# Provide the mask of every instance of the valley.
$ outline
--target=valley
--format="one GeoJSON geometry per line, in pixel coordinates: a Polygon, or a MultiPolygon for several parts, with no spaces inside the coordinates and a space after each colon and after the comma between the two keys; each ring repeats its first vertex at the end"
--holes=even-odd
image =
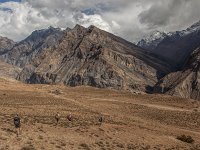
{"type": "Polygon", "coordinates": [[[1,97],[0,106],[0,149],[20,150],[24,149],[77,149],[97,150],[104,149],[122,149],[126,150],[137,149],[145,150],[150,149],[188,149],[195,150],[200,149],[200,104],[198,101],[162,95],[132,94],[128,92],[108,89],[100,89],[89,87],[68,87],[61,85],[27,85],[14,80],[0,79],[0,93],[1,97]],[[18,112],[22,120],[22,132],[20,136],[16,137],[13,121],[13,116],[18,112]],[[189,135],[194,139],[194,143],[190,144],[175,139],[181,135],[189,135]],[[61,120],[56,127],[54,116],[58,111],[61,115],[61,120]],[[73,122],[67,121],[66,116],[71,112],[73,117],[73,122]],[[99,116],[103,116],[103,122],[101,126],[98,121],[99,116]]]}

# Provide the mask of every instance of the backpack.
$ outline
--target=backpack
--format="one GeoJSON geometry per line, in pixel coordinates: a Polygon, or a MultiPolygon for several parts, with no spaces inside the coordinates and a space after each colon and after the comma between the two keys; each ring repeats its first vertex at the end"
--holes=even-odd
{"type": "Polygon", "coordinates": [[[20,118],[19,117],[15,117],[14,120],[14,124],[17,126],[21,125],[20,124],[20,118]]]}

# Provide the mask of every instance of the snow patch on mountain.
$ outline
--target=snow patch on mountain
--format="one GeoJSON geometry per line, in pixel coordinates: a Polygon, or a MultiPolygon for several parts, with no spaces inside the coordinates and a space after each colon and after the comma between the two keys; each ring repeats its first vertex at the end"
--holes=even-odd
{"type": "Polygon", "coordinates": [[[149,35],[145,37],[140,41],[136,44],[139,46],[145,49],[149,50],[153,50],[167,37],[177,38],[178,37],[183,37],[193,33],[198,32],[200,31],[200,21],[196,23],[191,26],[185,30],[173,32],[165,33],[166,32],[155,31],[153,32],[149,35]]]}
{"type": "Polygon", "coordinates": [[[148,36],[147,36],[140,41],[139,41],[137,45],[145,49],[152,50],[157,47],[157,46],[164,38],[168,36],[168,34],[164,32],[156,31],[153,32],[153,33],[148,36]]]}

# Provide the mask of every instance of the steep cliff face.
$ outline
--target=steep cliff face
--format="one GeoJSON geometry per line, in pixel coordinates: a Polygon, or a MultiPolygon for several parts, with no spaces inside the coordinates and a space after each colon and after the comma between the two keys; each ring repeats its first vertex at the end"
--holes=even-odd
{"type": "Polygon", "coordinates": [[[200,100],[200,47],[199,47],[190,55],[189,59],[181,71],[174,72],[169,74],[157,83],[155,87],[155,92],[162,92],[167,94],[179,96],[187,98],[196,99],[200,100]]]}
{"type": "Polygon", "coordinates": [[[14,45],[13,48],[8,51],[2,55],[1,54],[0,59],[5,61],[13,65],[15,65],[23,68],[25,65],[31,63],[31,62],[38,54],[42,52],[43,49],[50,47],[57,44],[59,40],[62,36],[63,32],[58,28],[49,27],[48,29],[39,30],[35,31],[28,37],[24,40],[14,45]]]}
{"type": "Polygon", "coordinates": [[[5,37],[1,37],[0,35],[0,55],[7,52],[9,50],[14,46],[15,42],[14,41],[9,39],[5,37]]]}
{"type": "Polygon", "coordinates": [[[167,64],[153,55],[139,48],[133,44],[111,34],[101,30],[93,26],[87,28],[77,25],[75,28],[64,33],[63,37],[59,41],[59,43],[51,47],[44,49],[34,57],[30,63],[26,65],[18,77],[18,79],[28,83],[63,83],[70,86],[87,85],[103,88],[108,87],[118,89],[131,89],[145,91],[148,87],[153,86],[161,75],[169,72],[171,68],[167,64]]]}

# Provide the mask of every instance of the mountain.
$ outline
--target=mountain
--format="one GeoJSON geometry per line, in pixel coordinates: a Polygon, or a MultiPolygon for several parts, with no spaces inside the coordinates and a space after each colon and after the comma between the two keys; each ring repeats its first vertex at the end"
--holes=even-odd
{"type": "Polygon", "coordinates": [[[148,50],[154,50],[162,40],[168,36],[165,32],[156,31],[154,32],[137,43],[138,46],[148,50]]]}
{"type": "Polygon", "coordinates": [[[181,71],[174,72],[169,74],[159,81],[156,85],[154,90],[157,92],[161,93],[162,92],[166,94],[174,95],[179,96],[186,98],[196,99],[200,100],[200,47],[193,51],[188,60],[181,71]],[[163,88],[163,92],[162,90],[163,88]]]}
{"type": "Polygon", "coordinates": [[[166,37],[160,36],[162,37],[160,41],[158,40],[157,46],[155,48],[155,41],[153,38],[146,47],[145,42],[142,42],[143,40],[142,41],[138,43],[140,47],[142,47],[148,50],[149,50],[155,54],[163,57],[171,63],[176,69],[177,70],[182,68],[185,62],[188,58],[190,54],[191,54],[193,50],[200,46],[200,21],[187,28],[186,30],[168,33],[166,37]],[[144,45],[141,44],[144,43],[144,45]]]}
{"type": "MultiPolygon", "coordinates": [[[[146,41],[146,46],[156,47],[155,49],[149,50],[143,49],[138,46],[108,32],[101,30],[95,26],[91,26],[87,28],[77,25],[72,29],[67,28],[67,29],[63,31],[58,28],[49,27],[48,29],[36,30],[32,34],[22,41],[18,43],[10,42],[12,44],[2,44],[2,53],[0,53],[0,59],[5,62],[0,61],[0,75],[3,76],[15,78],[26,83],[37,84],[63,84],[69,86],[79,86],[83,85],[104,88],[123,89],[132,91],[151,92],[156,92],[179,96],[187,98],[200,99],[199,92],[199,81],[198,77],[200,57],[200,46],[193,51],[191,47],[196,47],[198,44],[199,22],[187,29],[181,32],[167,33],[156,32],[146,41]],[[155,52],[155,50],[172,37],[174,37],[174,41],[183,40],[183,42],[180,41],[176,44],[183,44],[179,47],[190,45],[191,49],[187,53],[187,57],[182,66],[178,71],[174,69],[175,67],[169,63],[169,59],[155,52]]],[[[172,53],[173,52],[169,47],[168,51],[172,53]]],[[[4,41],[8,40],[6,37],[4,41]]],[[[182,52],[186,55],[185,51],[182,52]]],[[[174,42],[168,44],[170,45],[174,42]]]]}
{"type": "Polygon", "coordinates": [[[2,54],[8,51],[9,50],[14,46],[15,42],[14,41],[9,39],[5,37],[1,37],[0,35],[0,54],[2,54]]]}
{"type": "Polygon", "coordinates": [[[16,66],[12,65],[9,64],[4,62],[0,61],[0,78],[16,78],[22,70],[22,69],[16,66]]]}
{"type": "Polygon", "coordinates": [[[23,68],[17,79],[27,83],[45,83],[49,84],[60,83],[71,86],[86,85],[102,88],[124,89],[144,91],[149,90],[149,88],[155,85],[162,76],[170,72],[172,67],[158,57],[121,38],[92,26],[85,28],[77,24],[73,29],[68,29],[64,31],[60,31],[59,29],[50,29],[33,32],[28,38],[17,44],[7,53],[2,56],[3,59],[12,64],[19,66],[23,68]]]}
{"type": "MultiPolygon", "coordinates": [[[[5,61],[13,65],[15,65],[23,68],[25,65],[30,63],[38,54],[42,52],[43,49],[56,45],[62,36],[63,34],[63,32],[58,28],[49,27],[48,29],[37,30],[35,31],[28,37],[24,40],[16,44],[8,51],[2,55],[1,54],[0,59],[5,61]]],[[[34,62],[32,63],[36,63],[35,65],[40,62],[34,62]]]]}

